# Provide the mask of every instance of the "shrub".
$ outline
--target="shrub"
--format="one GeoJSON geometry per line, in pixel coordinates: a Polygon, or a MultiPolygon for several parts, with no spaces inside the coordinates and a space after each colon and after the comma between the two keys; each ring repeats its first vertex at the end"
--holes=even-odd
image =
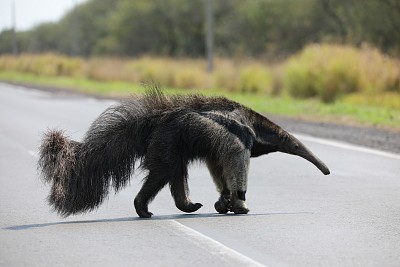
{"type": "Polygon", "coordinates": [[[87,60],[52,54],[33,55],[29,54],[24,54],[17,57],[9,56],[0,56],[0,71],[11,71],[44,76],[64,76],[81,77],[104,82],[117,81],[128,82],[136,84],[154,82],[166,87],[185,88],[218,88],[236,92],[277,94],[286,92],[295,97],[318,97],[326,102],[331,102],[344,95],[355,93],[364,93],[370,95],[376,95],[386,92],[400,93],[400,64],[398,60],[385,56],[376,49],[365,46],[359,49],[350,46],[330,45],[309,45],[299,53],[276,65],[265,65],[256,60],[246,62],[235,60],[216,58],[215,63],[215,71],[211,76],[206,70],[206,61],[202,59],[182,59],[142,57],[135,59],[107,58],[94,58],[87,60]]]}
{"type": "Polygon", "coordinates": [[[357,69],[357,54],[354,48],[329,45],[314,45],[306,48],[299,54],[292,57],[286,64],[283,75],[284,83],[290,94],[296,97],[308,97],[319,96],[325,102],[332,102],[340,95],[355,91],[359,89],[360,79],[357,69]]]}
{"type": "Polygon", "coordinates": [[[395,91],[400,92],[400,64],[399,60],[392,59],[385,55],[379,52],[379,50],[365,46],[360,50],[359,63],[359,71],[361,78],[361,86],[362,91],[369,93],[377,93],[385,91],[395,91]]]}
{"type": "Polygon", "coordinates": [[[382,54],[377,50],[366,47],[359,49],[347,46],[331,45],[313,45],[307,47],[301,52],[288,60],[284,68],[283,81],[286,88],[290,94],[296,97],[309,97],[318,96],[325,102],[332,102],[340,96],[354,92],[372,92],[377,93],[391,90],[393,91],[400,90],[399,86],[400,82],[399,62],[388,58],[382,54]]]}
{"type": "Polygon", "coordinates": [[[272,75],[270,71],[266,67],[255,63],[250,64],[241,69],[240,73],[239,84],[238,84],[240,92],[261,93],[266,93],[264,92],[271,93],[272,91],[272,75]]]}

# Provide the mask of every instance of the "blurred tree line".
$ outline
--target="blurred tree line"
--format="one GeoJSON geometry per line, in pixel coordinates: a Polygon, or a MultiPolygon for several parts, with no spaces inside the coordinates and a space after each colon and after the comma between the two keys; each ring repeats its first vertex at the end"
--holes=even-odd
{"type": "MultiPolygon", "coordinates": [[[[301,49],[307,44],[315,42],[329,42],[351,44],[357,46],[367,43],[377,47],[390,55],[400,56],[400,0],[253,0],[249,1],[237,0],[214,0],[213,5],[215,47],[216,53],[221,56],[263,56],[274,59],[287,56],[301,49]]],[[[55,52],[70,55],[77,55],[87,57],[96,55],[119,56],[136,56],[144,54],[162,56],[200,57],[204,55],[205,46],[204,35],[205,0],[90,0],[69,11],[60,21],[53,23],[44,23],[28,31],[17,32],[18,52],[29,53],[55,52]]],[[[0,35],[0,54],[12,53],[12,30],[4,30],[0,35]]]]}

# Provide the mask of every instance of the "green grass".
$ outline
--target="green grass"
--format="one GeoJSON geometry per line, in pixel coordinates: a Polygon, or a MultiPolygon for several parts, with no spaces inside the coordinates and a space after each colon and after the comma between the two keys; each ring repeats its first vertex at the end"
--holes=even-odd
{"type": "Polygon", "coordinates": [[[142,86],[129,83],[125,82],[107,82],[107,83],[95,81],[90,80],[86,78],[76,78],[55,76],[51,77],[47,76],[39,76],[31,74],[22,73],[14,72],[0,72],[0,79],[4,81],[29,84],[39,86],[53,87],[57,89],[63,88],[70,89],[83,93],[100,95],[105,96],[111,96],[113,97],[130,95],[128,94],[138,92],[144,91],[143,90],[142,86]]]}
{"type": "MultiPolygon", "coordinates": [[[[348,101],[338,101],[328,104],[321,102],[316,99],[297,99],[287,96],[269,96],[261,94],[239,93],[228,92],[224,90],[213,89],[193,90],[166,88],[165,91],[167,94],[202,93],[208,95],[223,95],[233,100],[237,101],[262,113],[268,113],[317,121],[326,121],[350,124],[360,124],[377,126],[400,130],[400,110],[398,109],[364,104],[354,104],[348,101]]],[[[100,82],[82,78],[37,76],[30,74],[23,74],[15,72],[0,72],[0,80],[12,82],[57,88],[66,88],[75,90],[79,92],[114,97],[123,97],[137,93],[141,93],[145,90],[142,85],[134,84],[126,82],[100,82]]]]}
{"type": "Polygon", "coordinates": [[[234,94],[227,96],[232,99],[248,106],[262,113],[269,113],[315,121],[324,121],[340,123],[375,126],[400,130],[400,110],[384,108],[384,107],[360,105],[356,105],[339,101],[329,104],[322,103],[315,99],[307,99],[301,100],[288,97],[279,97],[247,95],[234,94]]]}

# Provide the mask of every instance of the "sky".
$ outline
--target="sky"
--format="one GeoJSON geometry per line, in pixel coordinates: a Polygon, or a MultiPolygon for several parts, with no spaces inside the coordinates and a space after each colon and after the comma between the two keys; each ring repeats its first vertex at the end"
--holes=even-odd
{"type": "Polygon", "coordinates": [[[0,31],[11,28],[12,26],[12,8],[13,2],[15,3],[16,15],[16,30],[21,31],[27,30],[43,22],[57,22],[68,10],[72,9],[75,5],[87,1],[85,0],[0,0],[0,31]]]}

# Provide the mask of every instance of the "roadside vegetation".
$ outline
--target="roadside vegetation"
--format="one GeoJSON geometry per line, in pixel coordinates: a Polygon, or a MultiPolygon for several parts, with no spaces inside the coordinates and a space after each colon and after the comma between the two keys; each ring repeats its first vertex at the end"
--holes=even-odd
{"type": "MultiPolygon", "coordinates": [[[[298,52],[310,43],[320,43],[331,42],[347,44],[359,47],[366,42],[392,56],[400,56],[400,36],[399,32],[400,18],[400,2],[396,0],[262,0],[253,1],[233,0],[213,1],[213,8],[215,43],[215,51],[219,56],[230,57],[244,56],[263,57],[278,60],[298,52]]],[[[205,25],[204,14],[206,0],[197,0],[87,0],[67,12],[59,21],[40,24],[26,31],[17,31],[16,36],[16,49],[22,53],[45,53],[50,51],[68,55],[78,55],[88,58],[96,56],[113,56],[136,57],[146,54],[157,57],[163,56],[192,58],[204,56],[205,46],[205,25]]],[[[0,34],[0,54],[10,53],[13,36],[13,29],[4,29],[0,34]]]]}
{"type": "Polygon", "coordinates": [[[211,74],[207,73],[205,60],[199,59],[160,57],[143,57],[127,59],[112,57],[98,57],[87,59],[51,54],[25,54],[18,56],[0,56],[0,79],[5,81],[72,89],[87,93],[118,97],[123,97],[143,90],[142,84],[155,83],[167,88],[167,92],[181,93],[198,92],[205,94],[222,94],[254,108],[258,111],[300,117],[306,119],[338,121],[348,123],[358,123],[400,129],[400,62],[381,53],[376,49],[369,47],[356,48],[342,45],[314,44],[306,47],[298,53],[279,63],[268,63],[261,60],[218,58],[215,63],[215,71],[211,74]]]}
{"type": "Polygon", "coordinates": [[[400,129],[400,33],[400,2],[396,0],[275,0],[244,1],[240,0],[215,0],[208,10],[205,0],[135,0],[88,0],[74,6],[58,21],[39,24],[25,31],[15,31],[11,28],[0,31],[0,80],[61,88],[68,88],[91,94],[98,94],[115,97],[123,97],[143,90],[142,84],[158,83],[169,92],[179,93],[196,92],[225,95],[263,112],[300,117],[307,119],[365,124],[400,129]],[[215,68],[212,74],[208,73],[205,59],[206,45],[206,17],[213,17],[215,68]]]}

